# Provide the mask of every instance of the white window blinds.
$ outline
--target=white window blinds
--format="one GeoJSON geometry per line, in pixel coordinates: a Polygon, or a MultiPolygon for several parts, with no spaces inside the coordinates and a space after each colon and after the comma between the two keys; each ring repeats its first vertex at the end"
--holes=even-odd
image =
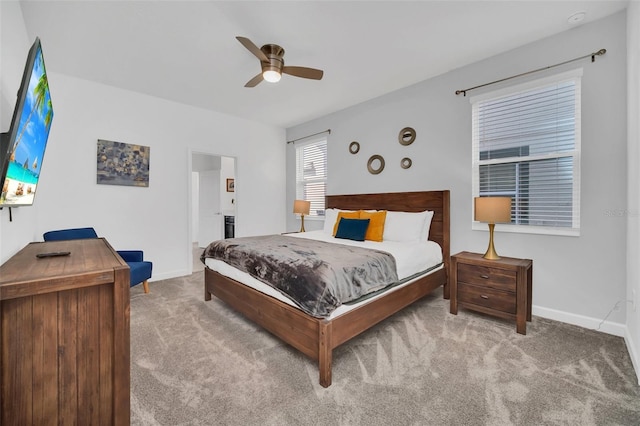
{"type": "Polygon", "coordinates": [[[303,143],[299,141],[296,145],[296,199],[310,201],[310,216],[324,216],[327,173],[327,139],[323,138],[310,141],[303,143]]]}
{"type": "Polygon", "coordinates": [[[473,178],[474,196],[512,196],[512,230],[531,232],[554,233],[574,235],[579,231],[579,163],[580,141],[580,69],[571,72],[500,91],[472,98],[473,122],[473,178]]]}

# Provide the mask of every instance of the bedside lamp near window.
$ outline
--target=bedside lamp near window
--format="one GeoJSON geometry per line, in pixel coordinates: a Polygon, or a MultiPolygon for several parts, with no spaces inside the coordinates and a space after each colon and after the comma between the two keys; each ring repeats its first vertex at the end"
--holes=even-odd
{"type": "Polygon", "coordinates": [[[487,250],[483,257],[490,260],[495,260],[500,259],[494,248],[493,238],[495,223],[507,223],[511,222],[511,197],[476,197],[474,200],[474,220],[488,223],[490,235],[489,240],[489,245],[487,250]]]}
{"type": "Polygon", "coordinates": [[[295,200],[294,203],[293,212],[296,214],[300,214],[301,216],[301,228],[299,232],[305,232],[304,223],[304,217],[305,215],[309,215],[310,211],[310,203],[309,201],[301,200],[295,200]]]}

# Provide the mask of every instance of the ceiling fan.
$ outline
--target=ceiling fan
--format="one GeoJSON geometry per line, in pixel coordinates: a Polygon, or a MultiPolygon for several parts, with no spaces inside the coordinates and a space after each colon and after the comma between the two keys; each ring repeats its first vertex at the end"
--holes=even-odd
{"type": "Polygon", "coordinates": [[[237,40],[260,60],[262,71],[246,83],[244,87],[254,87],[262,81],[265,80],[272,83],[278,82],[281,78],[282,73],[304,78],[319,80],[323,78],[323,71],[318,69],[295,66],[285,66],[283,57],[285,52],[283,48],[274,44],[267,44],[259,48],[248,38],[237,36],[237,40]]]}

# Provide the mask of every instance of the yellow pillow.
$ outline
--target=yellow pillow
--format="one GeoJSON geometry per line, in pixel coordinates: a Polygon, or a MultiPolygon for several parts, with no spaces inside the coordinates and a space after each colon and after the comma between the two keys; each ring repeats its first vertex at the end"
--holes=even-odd
{"type": "Polygon", "coordinates": [[[382,242],[383,238],[384,227],[387,211],[369,212],[360,209],[360,219],[370,219],[369,227],[367,229],[365,236],[365,240],[369,240],[373,241],[382,242]]]}
{"type": "Polygon", "coordinates": [[[359,219],[360,217],[360,211],[346,212],[348,211],[342,211],[340,212],[339,212],[335,222],[332,235],[335,236],[337,231],[338,225],[340,221],[341,218],[355,219],[359,219]]]}

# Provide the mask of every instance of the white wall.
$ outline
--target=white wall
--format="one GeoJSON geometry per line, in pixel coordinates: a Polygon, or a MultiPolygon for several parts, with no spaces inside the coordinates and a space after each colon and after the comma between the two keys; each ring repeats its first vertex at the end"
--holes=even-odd
{"type": "Polygon", "coordinates": [[[627,265],[627,299],[635,302],[635,306],[627,304],[627,333],[625,337],[637,375],[640,380],[640,309],[638,305],[640,293],[640,151],[640,2],[629,2],[627,14],[627,45],[628,55],[627,59],[628,111],[628,150],[627,163],[628,167],[627,210],[627,251],[626,255],[627,265]]]}
{"type": "MultiPolygon", "coordinates": [[[[34,206],[13,209],[13,222],[9,223],[7,209],[0,212],[1,234],[0,261],[4,262],[27,243],[42,240],[42,233],[48,230],[91,225],[117,249],[135,248],[144,250],[146,258],[154,262],[154,280],[188,274],[191,245],[190,222],[190,189],[192,176],[189,171],[190,150],[229,156],[237,158],[237,183],[243,187],[236,200],[237,214],[236,231],[239,236],[282,232],[285,224],[285,133],[283,129],[256,123],[54,73],[49,69],[49,79],[54,109],[54,116],[47,152],[43,160],[41,180],[34,206]],[[150,183],[148,188],[96,185],[96,148],[97,138],[150,146],[150,183]]],[[[2,36],[2,97],[13,103],[30,43],[25,37],[6,37],[2,36]]],[[[2,30],[4,35],[6,21],[22,30],[24,26],[19,7],[2,1],[2,30]]],[[[3,112],[1,127],[4,131],[9,125],[3,112]]]]}
{"type": "MultiPolygon", "coordinates": [[[[600,329],[619,335],[624,333],[626,288],[625,253],[626,219],[606,214],[613,210],[626,208],[626,18],[623,12],[597,22],[583,25],[560,34],[471,65],[290,129],[286,132],[289,140],[331,128],[328,140],[328,194],[451,189],[451,253],[464,250],[485,252],[488,240],[488,231],[472,231],[471,108],[468,97],[456,96],[455,91],[560,62],[606,48],[608,52],[593,63],[588,60],[551,71],[559,72],[579,66],[584,68],[582,91],[582,146],[581,237],[566,237],[505,233],[496,228],[496,248],[501,255],[534,259],[533,299],[534,314],[595,328],[620,301],[619,310],[611,313],[600,329]],[[386,168],[378,175],[369,174],[366,167],[367,159],[374,154],[380,154],[386,159],[386,168]],[[401,146],[397,140],[398,132],[407,125],[417,130],[417,139],[411,146],[401,146]],[[350,141],[360,141],[360,152],[354,156],[347,151],[350,141]],[[406,156],[413,160],[412,168],[405,170],[400,167],[400,160],[406,156]]],[[[295,194],[295,148],[290,145],[287,149],[287,205],[292,205],[295,194]]],[[[296,229],[297,223],[293,214],[287,213],[287,229],[296,229]]],[[[548,72],[510,82],[515,83],[545,76],[548,72]]],[[[322,224],[309,221],[308,229],[315,229],[322,224]]],[[[485,91],[496,90],[499,86],[487,87],[485,91]]],[[[470,92],[469,96],[483,93],[479,91],[470,92]]]]}
{"type": "Polygon", "coordinates": [[[16,82],[3,78],[0,79],[0,91],[1,97],[0,119],[2,123],[0,131],[5,132],[9,130],[8,127],[15,104],[17,92],[27,56],[28,49],[33,40],[29,40],[24,23],[22,12],[18,2],[0,2],[0,76],[11,75],[17,75],[16,82]],[[27,46],[26,50],[23,46],[27,46]]]}

